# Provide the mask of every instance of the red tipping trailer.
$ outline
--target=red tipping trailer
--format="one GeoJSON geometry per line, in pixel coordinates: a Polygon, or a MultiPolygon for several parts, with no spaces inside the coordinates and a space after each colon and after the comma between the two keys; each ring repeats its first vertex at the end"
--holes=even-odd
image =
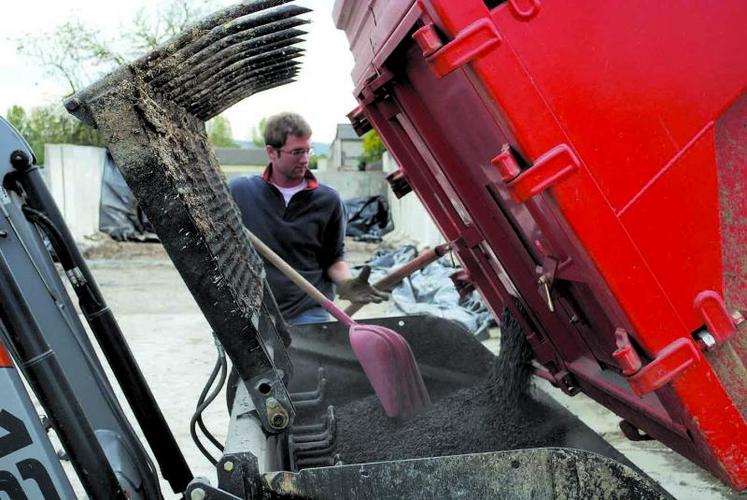
{"type": "Polygon", "coordinates": [[[486,0],[338,0],[334,10],[337,26],[346,31],[356,62],[353,74],[359,106],[350,116],[360,132],[373,125],[402,169],[391,178],[398,194],[414,189],[494,311],[507,304],[524,327],[542,369],[539,373],[571,395],[581,390],[619,415],[626,435],[635,439],[642,430],[704,467],[738,490],[747,487],[747,327],[741,312],[747,310],[747,94],[747,3],[740,0],[653,3],[537,0],[490,1],[486,0]],[[522,314],[512,298],[517,296],[527,313],[522,314]]]}

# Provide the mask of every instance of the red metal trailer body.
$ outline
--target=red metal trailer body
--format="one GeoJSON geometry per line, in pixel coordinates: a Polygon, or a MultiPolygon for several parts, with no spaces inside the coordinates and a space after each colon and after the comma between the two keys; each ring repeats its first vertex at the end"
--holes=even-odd
{"type": "Polygon", "coordinates": [[[401,168],[395,180],[416,192],[494,311],[507,304],[522,323],[546,377],[571,394],[579,389],[620,415],[631,438],[637,428],[670,446],[740,490],[747,487],[747,326],[739,312],[747,310],[747,94],[747,4],[743,1],[650,2],[435,0],[338,0],[335,9],[336,24],[346,31],[356,62],[353,75],[360,107],[350,116],[355,125],[373,124],[401,168]],[[511,296],[518,297],[528,313],[521,315],[511,296]]]}

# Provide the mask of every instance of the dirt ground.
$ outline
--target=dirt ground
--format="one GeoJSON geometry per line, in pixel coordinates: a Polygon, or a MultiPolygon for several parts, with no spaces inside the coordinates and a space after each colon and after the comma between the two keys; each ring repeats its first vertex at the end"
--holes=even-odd
{"type": "MultiPolygon", "coordinates": [[[[105,247],[86,250],[90,266],[132,349],[171,428],[194,474],[207,477],[215,484],[215,472],[193,443],[188,428],[197,398],[214,364],[216,353],[209,326],[163,250],[159,244],[106,242],[105,247]]],[[[619,430],[617,417],[585,396],[568,397],[542,380],[534,380],[536,384],[557,399],[678,499],[708,499],[747,498],[747,494],[738,495],[701,469],[657,442],[629,442],[619,430]]],[[[220,441],[224,440],[228,420],[224,396],[220,395],[203,416],[206,424],[220,441]]],[[[362,262],[376,251],[377,245],[353,243],[349,249],[351,262],[362,262]]],[[[356,318],[398,314],[390,303],[364,308],[356,318]]],[[[494,351],[497,347],[497,332],[486,342],[494,351]]],[[[162,481],[165,498],[175,498],[167,484],[162,481]]],[[[77,491],[84,497],[79,485],[77,491]]]]}

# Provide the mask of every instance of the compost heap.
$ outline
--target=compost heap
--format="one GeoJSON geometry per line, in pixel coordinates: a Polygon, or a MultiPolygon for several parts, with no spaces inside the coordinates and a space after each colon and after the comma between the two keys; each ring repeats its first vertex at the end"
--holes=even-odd
{"type": "Polygon", "coordinates": [[[548,412],[545,406],[528,394],[533,369],[530,363],[532,352],[516,321],[506,309],[501,320],[501,350],[490,373],[482,383],[451,393],[438,401],[424,413],[404,421],[386,417],[375,395],[338,408],[338,452],[343,463],[358,463],[439,456],[545,446],[557,444],[563,434],[563,422],[553,422],[545,418],[548,412]]]}

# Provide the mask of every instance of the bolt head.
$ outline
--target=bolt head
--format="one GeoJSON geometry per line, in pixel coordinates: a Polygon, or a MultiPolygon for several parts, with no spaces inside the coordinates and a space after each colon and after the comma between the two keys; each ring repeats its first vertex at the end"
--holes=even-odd
{"type": "Polygon", "coordinates": [[[716,340],[710,332],[704,330],[698,333],[698,338],[702,341],[705,346],[707,350],[711,350],[712,348],[716,346],[716,340]]]}
{"type": "Polygon", "coordinates": [[[226,472],[231,472],[234,468],[234,463],[231,461],[226,461],[225,463],[224,461],[223,467],[226,472]]]}
{"type": "Polygon", "coordinates": [[[274,414],[272,418],[272,423],[275,428],[283,428],[286,421],[286,418],[281,414],[274,414]]]}
{"type": "Polygon", "coordinates": [[[204,489],[200,488],[196,488],[191,492],[190,496],[190,500],[204,500],[206,497],[206,493],[204,489]]]}
{"type": "Polygon", "coordinates": [[[745,318],[741,311],[733,311],[732,315],[732,319],[733,319],[735,324],[738,326],[745,322],[745,318]]]}

